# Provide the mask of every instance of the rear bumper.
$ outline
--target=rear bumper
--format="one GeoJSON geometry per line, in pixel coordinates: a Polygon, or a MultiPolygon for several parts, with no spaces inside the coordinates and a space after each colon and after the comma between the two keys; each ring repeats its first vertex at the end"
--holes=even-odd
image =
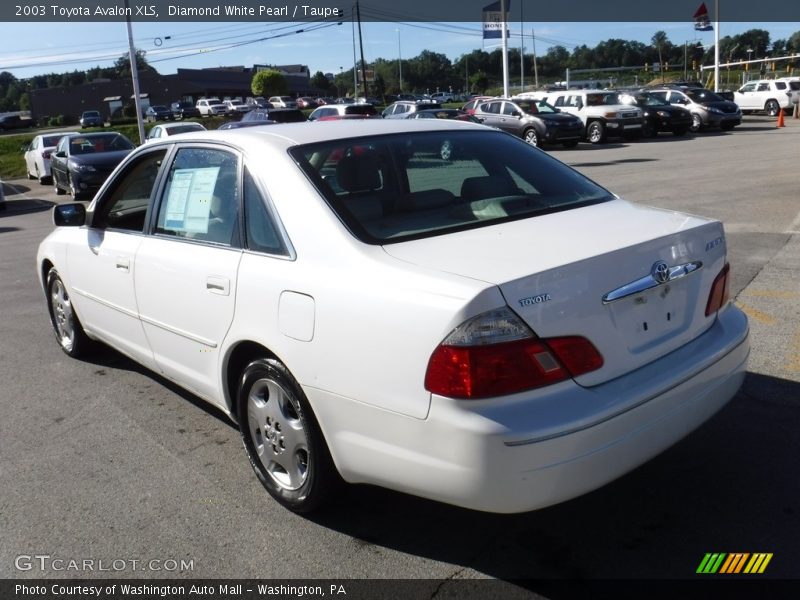
{"type": "Polygon", "coordinates": [[[504,513],[524,512],[552,505],[594,490],[639,466],[683,438],[725,405],[736,393],[744,380],[749,349],[747,318],[732,304],[720,313],[714,325],[699,338],[667,356],[615,380],[586,389],[570,381],[532,392],[493,400],[459,401],[433,396],[428,417],[422,420],[404,417],[315,390],[307,390],[339,470],[347,481],[371,483],[472,509],[504,513]]]}

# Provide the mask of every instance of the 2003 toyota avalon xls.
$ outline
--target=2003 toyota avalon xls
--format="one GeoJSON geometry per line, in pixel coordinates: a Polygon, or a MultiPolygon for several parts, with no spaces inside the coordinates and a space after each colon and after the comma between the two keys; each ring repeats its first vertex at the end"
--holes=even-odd
{"type": "Polygon", "coordinates": [[[317,508],[340,481],[369,483],[474,509],[499,512],[529,511],[586,493],[637,467],[696,428],[734,396],[744,378],[749,350],[747,318],[728,299],[729,272],[723,226],[717,221],[632,204],[619,198],[543,152],[506,133],[463,121],[368,121],[286,125],[186,135],[141,146],[118,167],[87,208],[69,203],[55,208],[56,229],[40,245],[37,268],[58,342],[68,355],[78,357],[100,340],[222,409],[239,424],[245,449],[261,483],[281,503],[299,513],[317,508]],[[439,150],[446,141],[453,146],[452,160],[442,159],[439,150]]]}

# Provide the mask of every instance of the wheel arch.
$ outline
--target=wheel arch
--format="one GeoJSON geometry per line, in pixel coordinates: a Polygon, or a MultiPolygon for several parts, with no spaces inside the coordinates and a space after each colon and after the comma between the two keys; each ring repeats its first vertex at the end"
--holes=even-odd
{"type": "Polygon", "coordinates": [[[246,366],[253,361],[261,358],[281,360],[276,354],[260,343],[249,340],[242,340],[231,346],[227,351],[223,369],[223,387],[224,401],[231,417],[238,423],[238,410],[236,396],[240,380],[246,366]]]}
{"type": "Polygon", "coordinates": [[[49,258],[45,258],[42,262],[40,268],[40,278],[39,278],[42,290],[46,297],[47,294],[47,280],[50,270],[54,268],[54,264],[52,262],[49,258]]]}

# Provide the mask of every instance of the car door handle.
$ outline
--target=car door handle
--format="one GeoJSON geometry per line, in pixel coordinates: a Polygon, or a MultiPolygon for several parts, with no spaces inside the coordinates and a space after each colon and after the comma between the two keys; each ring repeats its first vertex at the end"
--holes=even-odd
{"type": "Polygon", "coordinates": [[[126,272],[129,272],[130,268],[130,262],[129,258],[125,257],[117,257],[115,263],[116,269],[126,272]]]}
{"type": "Polygon", "coordinates": [[[230,282],[228,278],[216,276],[207,276],[206,289],[211,293],[227,296],[230,292],[230,282]]]}

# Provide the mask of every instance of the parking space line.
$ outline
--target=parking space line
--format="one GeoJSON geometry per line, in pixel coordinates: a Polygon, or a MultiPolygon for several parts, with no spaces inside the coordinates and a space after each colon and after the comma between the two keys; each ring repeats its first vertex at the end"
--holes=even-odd
{"type": "Polygon", "coordinates": [[[738,307],[746,313],[748,317],[765,325],[774,325],[776,322],[774,317],[751,306],[737,301],[736,303],[738,307]]]}

